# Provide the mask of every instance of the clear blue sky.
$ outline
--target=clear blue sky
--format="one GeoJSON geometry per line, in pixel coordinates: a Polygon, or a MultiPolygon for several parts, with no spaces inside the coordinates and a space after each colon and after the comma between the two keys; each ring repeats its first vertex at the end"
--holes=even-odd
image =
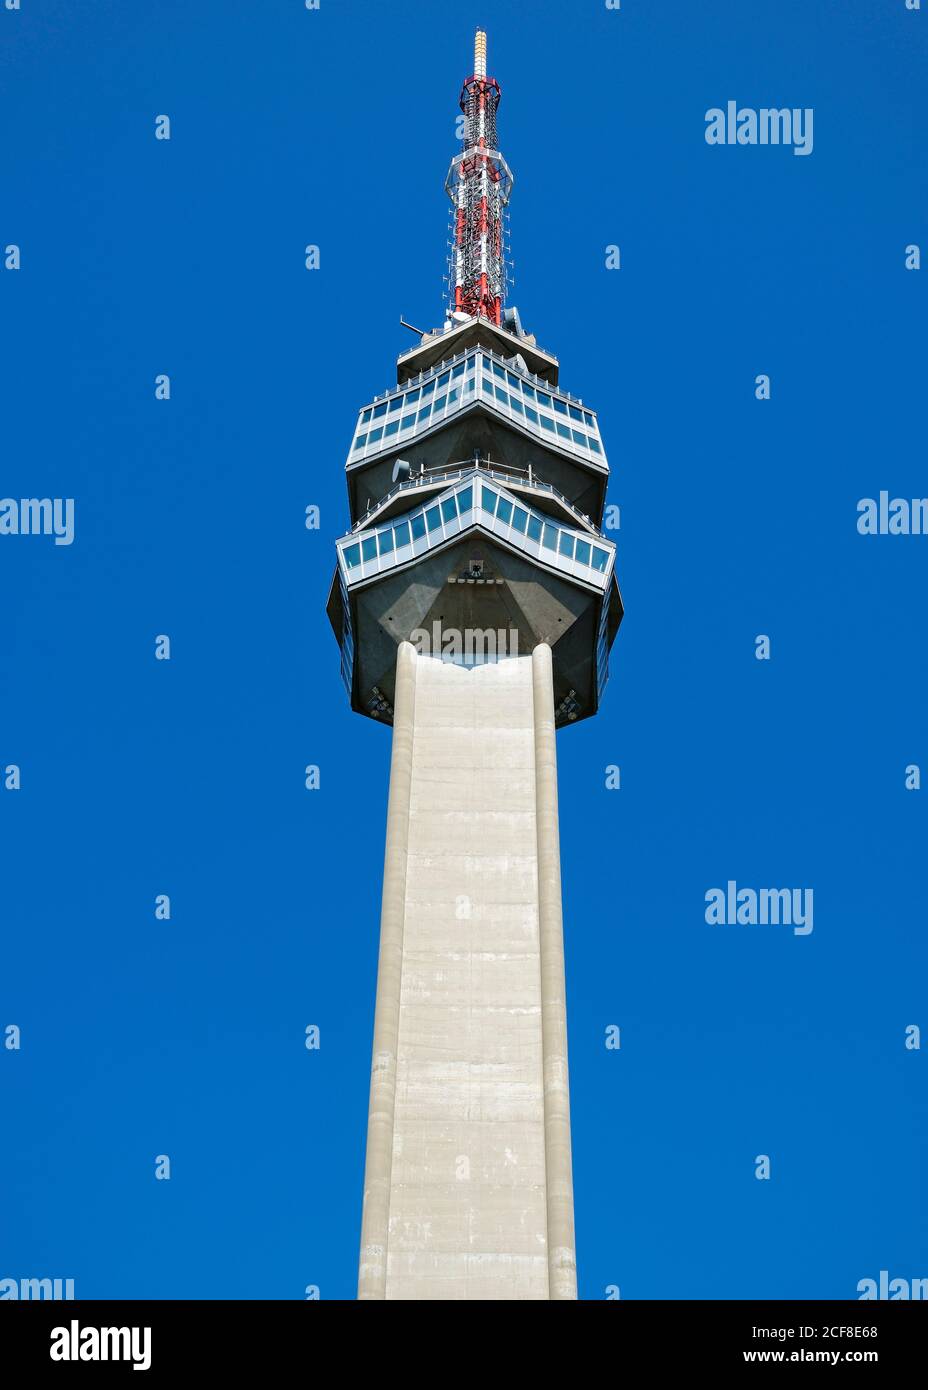
{"type": "Polygon", "coordinates": [[[623,1298],[853,1297],[862,1277],[928,1277],[925,1196],[928,1052],[904,1049],[905,1026],[928,1028],[925,856],[928,791],[905,791],[905,765],[927,766],[925,609],[928,538],[858,536],[859,497],[924,495],[926,271],[905,272],[904,246],[928,243],[924,167],[928,17],[896,0],[691,0],[467,5],[229,0],[23,0],[20,12],[0,11],[0,243],[22,246],[22,270],[0,270],[2,494],[76,498],[75,544],[0,539],[0,764],[22,766],[22,790],[1,792],[0,1024],[22,1028],[21,1052],[0,1051],[0,1276],[74,1277],[78,1297],[300,1298],[309,1283],[331,1299],[355,1294],[390,734],[349,712],[323,607],[347,507],[342,468],[359,406],[393,382],[393,358],[413,341],[396,321],[440,322],[446,211],[443,185],[475,22],[489,28],[490,70],[501,80],[500,143],[516,174],[511,225],[522,322],[561,358],[563,384],[598,409],[622,515],[618,566],[627,610],[601,715],[559,736],[578,1255],[583,1298],[619,1284],[623,1298]],[[704,112],[726,103],[814,108],[814,153],[706,145],[704,112]],[[814,933],[705,925],[705,892],[727,883],[814,888],[814,933]],[[155,374],[171,374],[172,400],[154,400],[155,374]],[[305,764],[321,765],[321,791],[303,789],[305,764]],[[158,893],[172,897],[172,922],[153,919],[158,893]],[[172,661],[153,660],[158,633],[171,635],[172,661]],[[772,400],[754,400],[756,374],[770,373],[772,400]],[[322,532],[303,528],[308,503],[322,507],[322,532]],[[172,141],[154,140],[156,115],[172,117],[172,141]],[[321,270],[303,269],[305,244],[321,246],[321,270]],[[771,635],[772,660],[754,659],[756,634],[771,635]],[[171,1182],[154,1181],[157,1154],[171,1156],[171,1182]],[[755,1180],[755,1155],[771,1155],[772,1180],[755,1180]],[[609,763],[622,766],[622,790],[604,789],[609,763]],[[318,1053],[302,1045],[307,1024],[322,1028],[318,1053]],[[621,1051],[605,1050],[607,1025],[621,1026],[621,1051]],[[605,270],[605,246],[616,243],[623,269],[605,270]]]}

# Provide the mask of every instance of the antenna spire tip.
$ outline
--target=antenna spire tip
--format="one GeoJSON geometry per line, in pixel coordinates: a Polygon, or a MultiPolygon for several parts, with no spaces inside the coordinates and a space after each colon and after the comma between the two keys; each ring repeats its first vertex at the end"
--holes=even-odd
{"type": "Polygon", "coordinates": [[[486,64],[487,38],[485,30],[478,27],[475,34],[474,49],[474,75],[481,78],[486,78],[486,64]]]}

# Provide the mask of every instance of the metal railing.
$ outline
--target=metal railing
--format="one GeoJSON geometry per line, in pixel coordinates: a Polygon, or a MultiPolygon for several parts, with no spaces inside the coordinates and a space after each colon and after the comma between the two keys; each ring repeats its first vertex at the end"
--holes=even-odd
{"type": "MultiPolygon", "coordinates": [[[[542,378],[527,369],[518,367],[509,359],[482,344],[464,350],[424,370],[414,377],[410,378],[401,385],[373,398],[371,405],[382,402],[416,387],[468,357],[482,354],[498,362],[506,369],[523,379],[528,381],[546,393],[557,396],[574,403],[595,416],[596,412],[583,404],[582,399],[574,396],[559,386],[552,386],[542,378]]],[[[368,406],[366,404],[359,413],[359,417],[368,406]]]]}
{"type": "Polygon", "coordinates": [[[432,470],[426,469],[397,484],[373,505],[369,505],[367,511],[351,528],[351,534],[372,526],[374,517],[401,492],[460,479],[466,473],[473,472],[501,482],[514,482],[553,495],[576,518],[587,528],[602,539],[606,539],[604,533],[557,488],[539,478],[533,471],[497,465],[488,460],[477,458],[432,470]]]}

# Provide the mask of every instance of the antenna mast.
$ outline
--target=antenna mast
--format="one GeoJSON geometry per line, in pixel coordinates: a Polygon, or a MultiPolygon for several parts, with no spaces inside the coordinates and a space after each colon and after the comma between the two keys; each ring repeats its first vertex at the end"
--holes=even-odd
{"type": "Polygon", "coordinates": [[[512,173],[497,149],[496,114],[501,94],[497,80],[486,75],[486,32],[478,28],[475,38],[473,75],[464,80],[459,103],[465,119],[461,153],[452,160],[445,186],[454,207],[453,242],[451,261],[451,311],[473,316],[482,316],[500,326],[506,288],[503,217],[513,183],[512,173]]]}

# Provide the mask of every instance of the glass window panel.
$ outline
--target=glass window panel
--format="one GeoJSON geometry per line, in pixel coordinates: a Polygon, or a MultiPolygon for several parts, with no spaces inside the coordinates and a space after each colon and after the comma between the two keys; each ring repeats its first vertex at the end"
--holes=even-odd
{"type": "Polygon", "coordinates": [[[456,508],[454,496],[442,500],[440,505],[442,516],[445,522],[450,522],[456,519],[456,508]]]}
{"type": "Polygon", "coordinates": [[[525,532],[528,519],[528,513],[523,509],[515,506],[512,522],[513,529],[521,533],[525,532]]]}
{"type": "Polygon", "coordinates": [[[506,372],[506,379],[511,389],[518,391],[520,386],[519,380],[512,372],[506,372]]]}
{"type": "Polygon", "coordinates": [[[559,553],[564,556],[572,558],[574,551],[574,537],[565,531],[560,532],[559,553]]]}
{"type": "Polygon", "coordinates": [[[373,408],[373,418],[379,418],[385,414],[387,409],[386,403],[382,403],[373,408]]]}
{"type": "Polygon", "coordinates": [[[505,370],[500,364],[494,361],[492,364],[492,373],[504,381],[506,375],[505,370]]]}
{"type": "Polygon", "coordinates": [[[587,437],[579,431],[575,430],[571,430],[571,435],[573,442],[585,447],[587,443],[587,437]]]}
{"type": "Polygon", "coordinates": [[[411,405],[418,401],[420,396],[420,391],[417,389],[407,393],[406,398],[407,404],[411,405]]]}
{"type": "Polygon", "coordinates": [[[418,411],[418,421],[420,423],[429,417],[431,409],[431,405],[426,405],[418,411]]]}
{"type": "Polygon", "coordinates": [[[400,522],[394,528],[394,533],[396,549],[410,545],[410,530],[408,522],[400,522]]]}
{"type": "Polygon", "coordinates": [[[585,411],[583,414],[585,423],[590,429],[594,429],[594,421],[593,417],[591,413],[585,411]]]}
{"type": "Polygon", "coordinates": [[[359,434],[356,439],[354,445],[355,450],[360,448],[367,442],[367,433],[363,434],[359,434]]]}
{"type": "Polygon", "coordinates": [[[448,397],[447,397],[449,406],[455,402],[459,396],[459,392],[458,388],[452,388],[448,393],[448,397]]]}
{"type": "Polygon", "coordinates": [[[497,386],[495,389],[495,395],[497,399],[504,403],[508,403],[508,393],[502,388],[497,386]]]}
{"type": "Polygon", "coordinates": [[[543,414],[540,418],[541,426],[545,429],[552,432],[554,431],[554,422],[544,415],[543,414]]]}
{"type": "Polygon", "coordinates": [[[403,404],[403,396],[398,396],[389,403],[389,413],[393,413],[399,410],[403,404]]]}
{"type": "Polygon", "coordinates": [[[537,516],[530,514],[528,524],[528,534],[529,538],[535,541],[539,541],[542,531],[542,524],[540,520],[537,516]]]}
{"type": "Polygon", "coordinates": [[[526,405],[525,410],[525,415],[530,421],[536,424],[538,423],[539,417],[536,411],[526,405]]]}
{"type": "Polygon", "coordinates": [[[555,526],[545,523],[542,539],[542,544],[544,548],[552,550],[556,549],[558,530],[555,526]]]}
{"type": "Polygon", "coordinates": [[[392,529],[379,533],[379,551],[381,556],[392,552],[394,548],[394,541],[392,529]]]}
{"type": "Polygon", "coordinates": [[[435,381],[433,380],[426,383],[422,388],[422,397],[424,400],[427,396],[431,395],[435,388],[435,381]]]}
{"type": "Polygon", "coordinates": [[[493,386],[489,379],[484,376],[482,379],[482,390],[488,394],[493,395],[493,386]]]}
{"type": "Polygon", "coordinates": [[[403,431],[415,423],[415,412],[412,412],[402,418],[400,426],[403,431]]]}
{"type": "Polygon", "coordinates": [[[441,521],[439,507],[432,507],[426,513],[426,520],[429,533],[440,529],[441,521]]]}
{"type": "Polygon", "coordinates": [[[601,448],[599,443],[595,437],[590,436],[588,442],[591,449],[598,453],[602,453],[601,448]]]}
{"type": "Polygon", "coordinates": [[[420,513],[411,518],[411,527],[414,540],[421,539],[425,534],[425,523],[423,515],[420,513]]]}
{"type": "Polygon", "coordinates": [[[443,395],[435,400],[433,406],[433,412],[436,413],[444,407],[446,403],[446,396],[443,395]]]}
{"type": "Polygon", "coordinates": [[[362,424],[370,422],[372,412],[370,408],[368,408],[362,413],[361,420],[362,424]]]}
{"type": "Polygon", "coordinates": [[[438,389],[444,388],[448,384],[450,377],[450,372],[444,372],[438,379],[438,389]]]}
{"type": "Polygon", "coordinates": [[[472,509],[473,501],[473,496],[472,487],[468,486],[460,491],[458,495],[458,503],[459,509],[462,514],[472,509]]]}
{"type": "Polygon", "coordinates": [[[608,552],[595,547],[593,549],[593,556],[592,567],[599,572],[605,572],[608,561],[608,552]]]}
{"type": "Polygon", "coordinates": [[[467,365],[466,362],[462,361],[454,367],[451,373],[452,379],[457,378],[463,374],[467,365]]]}
{"type": "Polygon", "coordinates": [[[383,433],[383,427],[377,427],[368,434],[368,442],[371,443],[378,441],[381,437],[383,433]]]}
{"type": "Polygon", "coordinates": [[[576,545],[576,552],[575,557],[577,561],[585,565],[589,565],[591,554],[591,547],[589,543],[578,539],[576,545]]]}
{"type": "Polygon", "coordinates": [[[376,558],[377,551],[376,544],[376,537],[372,536],[363,540],[361,546],[362,552],[362,556],[365,561],[376,558]]]}
{"type": "Polygon", "coordinates": [[[570,417],[577,422],[581,422],[583,417],[581,410],[570,404],[569,409],[570,417]]]}
{"type": "Polygon", "coordinates": [[[549,408],[552,406],[552,398],[539,390],[537,393],[537,397],[538,403],[549,408]]]}
{"type": "Polygon", "coordinates": [[[523,383],[522,388],[523,394],[529,399],[535,400],[535,389],[526,383],[523,383]]]}
{"type": "Polygon", "coordinates": [[[556,422],[556,426],[558,435],[567,439],[570,439],[570,431],[567,426],[560,423],[561,422],[556,422]]]}
{"type": "Polygon", "coordinates": [[[385,426],[384,433],[385,437],[390,436],[397,433],[399,428],[399,420],[394,419],[385,426]]]}
{"type": "Polygon", "coordinates": [[[513,409],[519,414],[523,414],[523,406],[520,400],[514,396],[510,396],[510,403],[513,409]]]}
{"type": "Polygon", "coordinates": [[[513,505],[510,501],[500,496],[497,512],[497,519],[501,520],[503,523],[508,524],[511,518],[513,505]]]}
{"type": "Polygon", "coordinates": [[[495,512],[498,495],[491,489],[484,485],[482,487],[482,504],[483,510],[491,514],[495,512]]]}
{"type": "Polygon", "coordinates": [[[356,567],[360,562],[360,546],[356,544],[348,547],[343,551],[347,568],[356,567]]]}
{"type": "Polygon", "coordinates": [[[554,398],[553,404],[555,412],[567,415],[567,406],[565,402],[557,398],[554,398]]]}

